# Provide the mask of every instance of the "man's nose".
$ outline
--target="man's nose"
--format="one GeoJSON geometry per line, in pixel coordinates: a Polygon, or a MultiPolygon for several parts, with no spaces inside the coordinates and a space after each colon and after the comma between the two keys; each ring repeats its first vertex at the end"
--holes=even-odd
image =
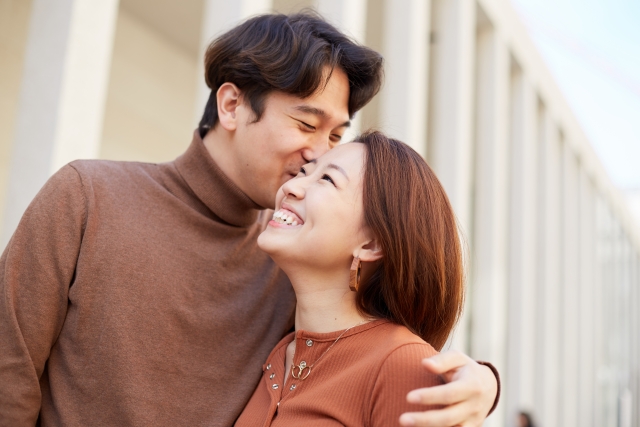
{"type": "Polygon", "coordinates": [[[303,157],[305,161],[309,162],[318,158],[330,150],[331,146],[330,143],[329,134],[325,134],[324,132],[316,132],[310,140],[305,148],[302,153],[303,157]]]}

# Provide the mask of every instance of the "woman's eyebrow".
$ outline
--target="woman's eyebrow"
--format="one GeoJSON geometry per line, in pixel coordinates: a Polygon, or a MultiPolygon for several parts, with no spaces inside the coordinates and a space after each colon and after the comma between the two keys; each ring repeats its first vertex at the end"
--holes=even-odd
{"type": "Polygon", "coordinates": [[[333,169],[334,169],[342,173],[349,182],[350,180],[345,170],[341,167],[335,164],[332,163],[327,166],[327,167],[333,169]]]}
{"type": "MultiPolygon", "coordinates": [[[[349,182],[350,180],[345,170],[341,167],[333,163],[331,163],[326,167],[333,169],[334,169],[342,173],[349,182]]],[[[317,164],[317,159],[312,159],[306,164],[317,164]]]]}

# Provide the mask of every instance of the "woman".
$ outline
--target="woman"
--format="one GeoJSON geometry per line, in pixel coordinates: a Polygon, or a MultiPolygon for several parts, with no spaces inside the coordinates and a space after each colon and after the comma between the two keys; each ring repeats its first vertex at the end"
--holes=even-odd
{"type": "Polygon", "coordinates": [[[441,379],[420,368],[420,359],[432,356],[442,347],[460,315],[463,299],[463,273],[460,243],[454,215],[443,188],[424,160],[407,145],[372,131],[336,148],[303,168],[297,177],[283,185],[277,196],[275,214],[258,240],[259,246],[271,256],[290,278],[297,297],[295,332],[287,336],[274,348],[263,367],[264,375],[235,426],[314,426],[396,426],[401,413],[425,408],[405,402],[406,393],[420,387],[441,384],[441,379]]]}

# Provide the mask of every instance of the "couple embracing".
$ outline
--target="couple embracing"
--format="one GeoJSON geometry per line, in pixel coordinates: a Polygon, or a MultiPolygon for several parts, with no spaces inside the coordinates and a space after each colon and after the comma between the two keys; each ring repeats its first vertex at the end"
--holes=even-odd
{"type": "Polygon", "coordinates": [[[432,426],[479,426],[498,401],[499,381],[495,369],[454,351],[439,353],[459,317],[463,299],[463,273],[460,243],[455,217],[442,186],[425,161],[411,148],[378,132],[367,132],[349,143],[339,144],[352,116],[376,95],[382,83],[382,57],[370,49],[356,44],[315,14],[258,16],[225,33],[207,48],[205,77],[212,93],[188,151],[171,163],[155,164],[76,160],[55,173],[31,203],[0,260],[0,426],[432,426]]]}

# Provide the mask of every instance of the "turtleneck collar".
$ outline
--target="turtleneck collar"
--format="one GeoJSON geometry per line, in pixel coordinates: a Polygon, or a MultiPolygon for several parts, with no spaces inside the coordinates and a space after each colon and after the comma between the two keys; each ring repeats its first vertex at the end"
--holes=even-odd
{"type": "Polygon", "coordinates": [[[214,214],[225,222],[235,226],[246,227],[256,222],[259,212],[262,208],[254,202],[234,183],[225,175],[214,161],[205,146],[197,130],[196,130],[191,144],[187,151],[175,161],[178,171],[195,194],[214,214]]]}

